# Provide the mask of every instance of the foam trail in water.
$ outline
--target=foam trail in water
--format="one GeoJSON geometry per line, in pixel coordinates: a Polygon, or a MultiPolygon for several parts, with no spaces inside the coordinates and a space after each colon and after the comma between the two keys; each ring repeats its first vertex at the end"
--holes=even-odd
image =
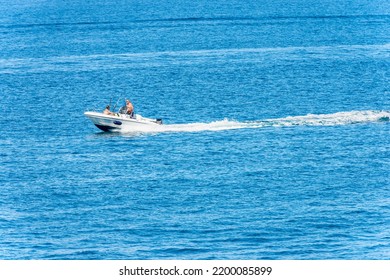
{"type": "MultiPolygon", "coordinates": [[[[269,127],[280,127],[303,126],[328,126],[347,125],[360,123],[383,122],[390,122],[390,111],[351,111],[349,112],[340,112],[332,114],[310,114],[303,116],[293,116],[282,118],[270,119],[248,122],[241,122],[225,119],[220,121],[216,121],[208,123],[169,124],[158,126],[146,127],[139,130],[137,132],[151,133],[174,132],[189,132],[212,131],[216,131],[238,129],[243,129],[269,127]]],[[[134,130],[129,131],[122,131],[125,133],[130,132],[134,132],[134,130]]]]}
{"type": "Polygon", "coordinates": [[[326,126],[345,125],[359,123],[366,123],[384,121],[389,121],[390,115],[390,111],[352,111],[348,112],[340,112],[332,114],[309,114],[305,116],[301,116],[289,117],[277,119],[273,119],[267,120],[274,126],[294,126],[298,125],[311,126],[326,126]]]}

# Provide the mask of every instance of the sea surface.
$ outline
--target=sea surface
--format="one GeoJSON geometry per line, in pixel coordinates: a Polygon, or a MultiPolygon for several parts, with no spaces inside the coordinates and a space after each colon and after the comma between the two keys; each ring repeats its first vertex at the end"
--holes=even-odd
{"type": "Polygon", "coordinates": [[[390,259],[390,2],[386,0],[250,0],[246,1],[172,0],[168,1],[104,0],[89,1],[73,0],[0,0],[0,259],[277,259],[390,259]],[[102,111],[108,103],[117,110],[126,98],[132,101],[138,114],[164,120],[164,126],[140,132],[103,133],[83,115],[88,110],[102,111]]]}

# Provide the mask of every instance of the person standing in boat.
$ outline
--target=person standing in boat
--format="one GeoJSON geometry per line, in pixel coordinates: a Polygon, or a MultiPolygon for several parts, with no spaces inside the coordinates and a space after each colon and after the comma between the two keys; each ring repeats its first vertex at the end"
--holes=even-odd
{"type": "Polygon", "coordinates": [[[132,118],[134,115],[134,107],[132,103],[131,104],[130,100],[127,99],[126,102],[126,114],[130,115],[132,118]]]}
{"type": "Polygon", "coordinates": [[[134,107],[132,103],[131,104],[130,100],[126,99],[126,103],[125,106],[121,107],[119,111],[120,114],[126,114],[130,116],[130,117],[134,117],[134,107]]]}

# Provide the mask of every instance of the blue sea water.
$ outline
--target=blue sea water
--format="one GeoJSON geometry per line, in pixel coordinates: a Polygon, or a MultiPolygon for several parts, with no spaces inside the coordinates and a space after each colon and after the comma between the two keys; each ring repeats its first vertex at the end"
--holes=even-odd
{"type": "Polygon", "coordinates": [[[298,0],[200,1],[177,0],[166,1],[106,0],[91,1],[51,0],[10,1],[0,0],[0,218],[0,259],[390,259],[390,2],[383,0],[298,0]],[[109,103],[122,105],[124,98],[132,99],[137,112],[147,117],[162,117],[165,123],[162,128],[140,133],[102,133],[82,114],[88,110],[101,110],[109,103]]]}

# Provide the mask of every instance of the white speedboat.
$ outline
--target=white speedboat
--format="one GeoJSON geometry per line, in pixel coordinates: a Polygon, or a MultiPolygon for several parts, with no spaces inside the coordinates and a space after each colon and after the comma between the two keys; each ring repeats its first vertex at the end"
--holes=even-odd
{"type": "Polygon", "coordinates": [[[94,112],[85,112],[84,115],[90,119],[96,127],[104,131],[119,131],[123,130],[128,131],[133,131],[142,130],[150,126],[157,126],[162,125],[162,119],[152,119],[143,117],[138,114],[134,114],[134,116],[129,116],[131,115],[125,114],[117,113],[113,115],[107,115],[102,113],[94,112]]]}

